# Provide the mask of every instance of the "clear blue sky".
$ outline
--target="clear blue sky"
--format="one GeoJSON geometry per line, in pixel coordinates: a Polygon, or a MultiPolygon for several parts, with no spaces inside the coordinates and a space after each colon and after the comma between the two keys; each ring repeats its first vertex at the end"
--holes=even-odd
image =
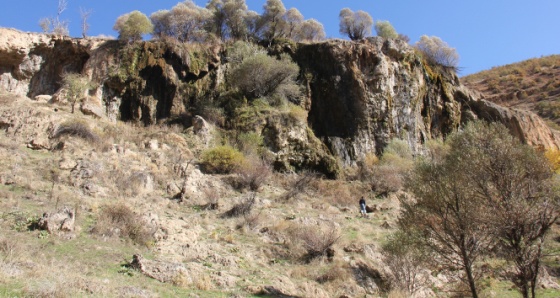
{"type": "MultiPolygon", "coordinates": [[[[283,0],[286,8],[296,7],[307,18],[315,18],[323,24],[328,37],[340,38],[338,14],[343,7],[366,11],[376,20],[389,20],[399,33],[408,35],[413,43],[422,35],[438,36],[457,50],[460,56],[461,76],[498,66],[516,62],[531,58],[560,53],[560,0],[430,0],[424,1],[410,0],[283,0]]],[[[68,0],[68,9],[62,14],[61,19],[70,21],[70,34],[77,37],[81,36],[79,7],[93,10],[90,20],[89,35],[118,35],[111,29],[118,16],[133,10],[139,10],[148,15],[160,9],[171,9],[179,0],[68,0]]],[[[43,17],[55,16],[58,0],[4,0],[0,14],[0,26],[15,28],[24,31],[40,31],[38,20],[43,17]]],[[[260,13],[265,0],[247,0],[248,8],[260,13]]],[[[205,7],[207,0],[196,0],[197,5],[205,7]]]]}

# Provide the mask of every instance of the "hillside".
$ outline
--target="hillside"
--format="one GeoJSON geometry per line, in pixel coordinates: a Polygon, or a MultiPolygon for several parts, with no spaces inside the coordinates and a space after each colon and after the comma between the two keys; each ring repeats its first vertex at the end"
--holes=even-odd
{"type": "Polygon", "coordinates": [[[532,59],[521,62],[493,68],[489,70],[467,76],[461,78],[462,83],[474,90],[481,92],[486,99],[504,106],[529,110],[534,112],[548,121],[551,126],[558,129],[560,124],[560,54],[550,56],[532,59]]]}
{"type": "MultiPolygon", "coordinates": [[[[405,176],[422,157],[446,154],[442,139],[455,132],[473,120],[502,123],[519,141],[548,150],[560,147],[560,139],[533,113],[506,108],[484,100],[460,83],[455,73],[427,63],[406,42],[373,37],[357,41],[331,40],[319,43],[279,42],[264,48],[246,42],[202,44],[155,41],[127,44],[112,40],[78,39],[0,29],[0,165],[0,285],[0,296],[15,297],[407,297],[382,249],[397,226],[402,203],[416,200],[402,189],[405,176]],[[78,74],[90,84],[77,98],[72,99],[70,85],[62,84],[68,73],[78,74]],[[259,79],[286,74],[281,88],[266,80],[263,88],[259,79]],[[367,217],[360,216],[357,200],[364,195],[370,211],[367,217]],[[270,76],[270,64],[283,71],[270,76]]],[[[414,270],[419,279],[413,290],[415,297],[452,297],[466,293],[456,268],[429,267],[427,260],[414,270]]],[[[477,263],[487,274],[480,281],[481,296],[512,297],[511,264],[492,256],[477,263]]],[[[551,237],[546,238],[544,269],[539,277],[538,295],[558,296],[558,227],[554,225],[551,237]]]]}

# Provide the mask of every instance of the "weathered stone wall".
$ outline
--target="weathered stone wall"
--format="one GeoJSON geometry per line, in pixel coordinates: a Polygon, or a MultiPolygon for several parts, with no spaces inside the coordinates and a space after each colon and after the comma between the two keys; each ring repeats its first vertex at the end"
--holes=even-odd
{"type": "MultiPolygon", "coordinates": [[[[475,119],[502,122],[517,136],[526,143],[543,148],[559,148],[559,137],[538,117],[532,113],[504,108],[484,101],[480,95],[462,86],[454,73],[427,65],[411,46],[401,41],[373,37],[359,41],[330,40],[322,43],[290,45],[280,50],[291,55],[301,68],[300,80],[307,89],[304,105],[308,112],[307,122],[289,121],[281,114],[267,116],[257,128],[277,158],[277,163],[281,168],[308,167],[333,175],[337,171],[336,158],[346,165],[353,165],[368,153],[380,154],[392,137],[406,140],[414,152],[421,152],[423,143],[429,139],[440,138],[458,129],[462,123],[475,119]]],[[[76,39],[58,36],[20,32],[16,30],[0,28],[0,89],[33,98],[37,95],[52,95],[59,92],[62,74],[66,72],[78,72],[88,76],[96,86],[85,102],[87,109],[110,119],[139,122],[148,125],[163,121],[178,121],[189,123],[190,112],[200,99],[217,97],[227,66],[221,59],[225,52],[221,45],[199,45],[157,42],[144,42],[127,45],[114,40],[76,39]]]]}

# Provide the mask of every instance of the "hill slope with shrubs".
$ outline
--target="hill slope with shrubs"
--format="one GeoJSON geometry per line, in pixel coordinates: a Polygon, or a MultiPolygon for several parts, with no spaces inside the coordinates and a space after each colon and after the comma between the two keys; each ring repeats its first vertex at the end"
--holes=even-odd
{"type": "Polygon", "coordinates": [[[560,122],[560,55],[545,56],[547,57],[536,58],[512,64],[497,67],[461,78],[461,81],[467,86],[482,93],[486,99],[504,106],[525,109],[532,111],[548,121],[551,126],[558,129],[560,122]]]}

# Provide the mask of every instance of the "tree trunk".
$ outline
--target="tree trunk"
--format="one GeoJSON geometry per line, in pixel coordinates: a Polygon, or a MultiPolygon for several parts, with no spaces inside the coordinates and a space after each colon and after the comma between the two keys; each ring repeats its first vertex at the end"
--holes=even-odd
{"type": "Polygon", "coordinates": [[[467,276],[469,286],[473,298],[478,298],[478,296],[474,278],[472,271],[472,266],[469,264],[468,268],[466,265],[465,269],[467,276]]]}
{"type": "Polygon", "coordinates": [[[467,251],[464,245],[464,238],[463,240],[463,247],[461,247],[462,260],[463,262],[465,272],[467,276],[467,279],[470,290],[473,298],[478,298],[478,296],[475,281],[473,274],[472,267],[472,263],[467,253],[467,251]]]}

